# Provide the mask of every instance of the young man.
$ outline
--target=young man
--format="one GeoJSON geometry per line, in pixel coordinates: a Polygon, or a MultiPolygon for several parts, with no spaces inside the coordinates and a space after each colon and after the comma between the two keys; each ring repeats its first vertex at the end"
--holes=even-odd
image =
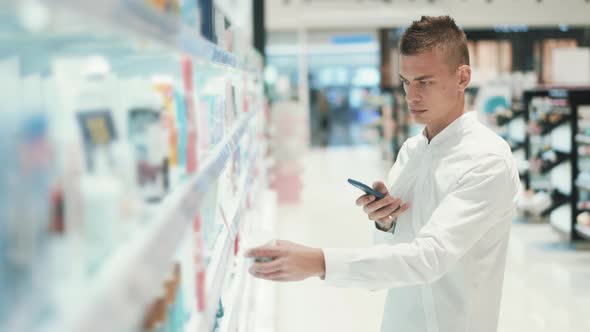
{"type": "Polygon", "coordinates": [[[448,16],[437,17],[423,17],[407,29],[400,42],[400,78],[403,84],[409,109],[417,121],[425,125],[425,131],[405,142],[389,175],[387,188],[381,181],[373,186],[388,196],[380,200],[368,195],[361,196],[356,203],[361,206],[385,237],[383,244],[364,249],[315,249],[284,241],[250,250],[247,255],[251,257],[268,256],[275,258],[270,262],[253,264],[250,272],[256,277],[279,281],[295,281],[318,275],[328,283],[339,286],[389,290],[381,331],[422,332],[496,332],[498,319],[510,226],[514,214],[520,183],[509,146],[498,136],[478,122],[474,114],[465,111],[464,92],[470,81],[471,72],[465,35],[448,16]]]}

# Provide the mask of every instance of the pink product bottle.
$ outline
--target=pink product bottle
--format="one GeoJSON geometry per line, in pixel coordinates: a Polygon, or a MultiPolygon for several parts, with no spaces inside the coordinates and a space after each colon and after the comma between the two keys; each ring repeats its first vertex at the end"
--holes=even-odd
{"type": "Polygon", "coordinates": [[[196,310],[199,312],[203,312],[206,308],[206,276],[202,253],[203,253],[203,245],[201,227],[201,216],[196,216],[193,223],[194,241],[194,253],[196,277],[195,279],[196,285],[196,290],[197,306],[196,310]]]}
{"type": "Polygon", "coordinates": [[[193,97],[194,91],[193,92],[192,60],[188,55],[182,58],[182,67],[184,90],[186,117],[187,143],[186,144],[186,171],[188,175],[196,171],[198,166],[197,162],[198,150],[196,126],[197,122],[195,106],[193,97]]]}

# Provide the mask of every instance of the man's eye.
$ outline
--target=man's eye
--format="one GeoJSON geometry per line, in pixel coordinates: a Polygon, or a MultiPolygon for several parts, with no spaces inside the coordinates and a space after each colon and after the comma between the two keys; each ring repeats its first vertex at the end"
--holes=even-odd
{"type": "Polygon", "coordinates": [[[423,86],[427,86],[431,84],[431,82],[429,81],[420,81],[420,84],[423,86]]]}

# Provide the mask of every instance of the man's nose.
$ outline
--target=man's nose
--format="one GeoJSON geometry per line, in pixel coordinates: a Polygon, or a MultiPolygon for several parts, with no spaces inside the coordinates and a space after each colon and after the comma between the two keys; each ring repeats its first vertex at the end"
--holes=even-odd
{"type": "Polygon", "coordinates": [[[420,102],[421,101],[421,97],[419,93],[416,92],[416,89],[410,86],[409,85],[406,89],[406,99],[407,103],[411,106],[412,105],[420,102]]]}

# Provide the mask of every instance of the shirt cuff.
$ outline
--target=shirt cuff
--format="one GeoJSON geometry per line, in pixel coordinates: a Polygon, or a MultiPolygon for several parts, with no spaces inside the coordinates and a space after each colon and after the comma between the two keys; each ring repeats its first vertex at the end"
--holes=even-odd
{"type": "Polygon", "coordinates": [[[350,257],[354,254],[354,250],[350,249],[339,249],[325,248],[323,250],[325,265],[325,274],[323,280],[330,284],[337,286],[346,286],[347,282],[346,281],[350,279],[349,265],[350,257]]]}
{"type": "Polygon", "coordinates": [[[397,221],[397,217],[393,222],[391,227],[388,229],[381,227],[379,223],[375,221],[375,227],[379,230],[383,232],[386,232],[394,234],[395,232],[397,221]]]}

